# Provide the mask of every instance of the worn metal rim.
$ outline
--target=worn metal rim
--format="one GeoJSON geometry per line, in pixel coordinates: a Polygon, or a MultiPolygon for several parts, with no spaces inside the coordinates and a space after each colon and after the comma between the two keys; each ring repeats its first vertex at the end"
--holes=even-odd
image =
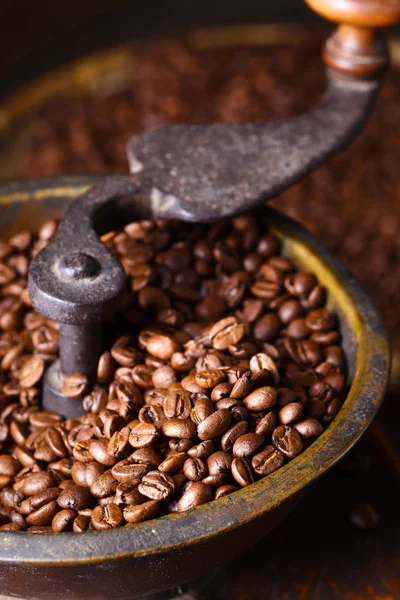
{"type": "MultiPolygon", "coordinates": [[[[304,261],[328,288],[335,304],[344,315],[355,337],[358,348],[354,379],[345,404],[328,430],[309,448],[293,461],[263,480],[226,497],[184,513],[163,517],[137,525],[135,528],[101,532],[50,534],[0,533],[0,561],[19,564],[48,565],[86,564],[125,559],[132,559],[141,555],[154,555],[171,550],[184,551],[192,546],[247,523],[287,501],[330,469],[354,444],[368,427],[379,407],[386,387],[389,371],[389,350],[384,330],[371,302],[356,280],[322,244],[295,222],[268,207],[268,215],[272,227],[282,238],[289,254],[293,251],[300,261],[304,261]]],[[[48,197],[75,197],[102,177],[64,177],[56,179],[12,184],[0,189],[0,205],[38,200],[48,197]]]]}

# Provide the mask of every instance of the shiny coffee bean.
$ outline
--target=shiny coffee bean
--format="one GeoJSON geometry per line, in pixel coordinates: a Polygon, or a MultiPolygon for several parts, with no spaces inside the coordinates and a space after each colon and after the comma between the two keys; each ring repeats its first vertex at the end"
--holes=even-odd
{"type": "Polygon", "coordinates": [[[183,466],[183,472],[187,479],[191,481],[199,481],[203,479],[207,476],[208,472],[207,465],[202,459],[198,458],[193,458],[189,457],[185,462],[183,466]]]}
{"type": "Polygon", "coordinates": [[[193,484],[182,496],[178,502],[177,507],[177,512],[182,512],[196,507],[206,503],[212,500],[212,492],[209,486],[202,482],[198,481],[193,484]]]}
{"type": "Polygon", "coordinates": [[[212,440],[206,440],[196,445],[191,447],[188,451],[188,455],[193,458],[197,458],[206,459],[214,452],[214,444],[212,440]]]}
{"type": "Polygon", "coordinates": [[[257,389],[252,392],[244,398],[243,402],[248,411],[257,412],[270,409],[276,404],[277,400],[277,390],[269,386],[265,386],[257,389]]]}
{"type": "Polygon", "coordinates": [[[93,510],[91,517],[91,521],[95,529],[102,531],[115,528],[121,524],[123,520],[123,514],[121,508],[115,504],[111,503],[106,506],[96,506],[93,510]]]}
{"type": "Polygon", "coordinates": [[[54,533],[58,533],[66,531],[72,531],[73,523],[77,516],[77,511],[70,509],[60,510],[53,518],[52,521],[51,526],[54,533]]]}
{"type": "Polygon", "coordinates": [[[254,482],[254,478],[251,467],[245,459],[239,458],[236,458],[232,461],[231,470],[234,480],[242,487],[245,487],[249,485],[254,482]]]}
{"type": "Polygon", "coordinates": [[[187,439],[191,439],[196,437],[196,424],[187,419],[173,418],[166,421],[163,426],[163,432],[165,436],[174,438],[187,439]]]}
{"type": "Polygon", "coordinates": [[[233,455],[238,458],[244,458],[252,456],[254,454],[263,446],[265,439],[263,436],[256,433],[246,433],[238,438],[235,442],[232,449],[233,455]]]}
{"type": "Polygon", "coordinates": [[[89,507],[92,503],[92,499],[88,488],[81,486],[76,485],[67,489],[62,491],[57,500],[57,504],[64,509],[70,509],[78,511],[89,507]]]}
{"type": "Polygon", "coordinates": [[[123,512],[123,516],[126,521],[131,524],[138,523],[152,519],[156,518],[160,512],[160,505],[158,501],[152,500],[137,506],[127,506],[123,512]]]}
{"type": "Polygon", "coordinates": [[[272,440],[275,447],[279,450],[286,456],[291,459],[295,458],[299,454],[301,453],[303,445],[299,433],[294,429],[288,426],[281,425],[275,429],[272,435],[272,440]]]}
{"type": "Polygon", "coordinates": [[[257,475],[264,476],[268,475],[272,473],[281,467],[284,461],[284,454],[273,446],[266,446],[262,451],[258,453],[253,456],[251,464],[254,471],[257,475]]]}
{"type": "Polygon", "coordinates": [[[226,409],[219,409],[212,414],[199,424],[197,428],[197,433],[198,437],[202,440],[210,440],[223,434],[229,427],[231,423],[232,419],[230,411],[226,409]]]}

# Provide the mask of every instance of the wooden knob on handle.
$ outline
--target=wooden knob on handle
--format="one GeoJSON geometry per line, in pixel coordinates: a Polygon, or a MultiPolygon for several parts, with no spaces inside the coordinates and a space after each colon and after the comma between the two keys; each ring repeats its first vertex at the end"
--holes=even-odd
{"type": "Polygon", "coordinates": [[[382,37],[377,29],[395,24],[400,21],[400,0],[304,0],[316,12],[327,19],[339,23],[339,26],[332,36],[327,40],[323,54],[325,62],[329,67],[344,74],[362,78],[373,78],[379,76],[388,64],[388,54],[386,46],[382,37]]]}

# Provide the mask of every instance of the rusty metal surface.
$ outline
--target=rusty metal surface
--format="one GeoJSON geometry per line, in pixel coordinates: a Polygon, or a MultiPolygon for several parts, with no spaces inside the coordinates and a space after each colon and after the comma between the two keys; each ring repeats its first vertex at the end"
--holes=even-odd
{"type": "MultiPolygon", "coordinates": [[[[71,534],[50,535],[2,534],[0,548],[0,583],[5,594],[12,592],[17,597],[58,599],[61,582],[65,598],[116,598],[127,599],[176,585],[184,577],[191,580],[219,565],[224,559],[228,560],[262,538],[285,518],[308,485],[316,480],[347,452],[368,426],[379,406],[387,380],[389,360],[387,344],[382,327],[370,302],[353,278],[324,247],[297,225],[274,211],[265,210],[270,226],[283,237],[284,252],[295,257],[299,265],[314,272],[330,292],[331,300],[341,315],[345,347],[349,364],[354,374],[352,386],[344,406],[330,428],[302,455],[271,476],[237,493],[184,514],[169,516],[138,525],[135,529],[124,529],[107,532],[90,532],[82,536],[71,534]]],[[[75,185],[68,186],[68,178],[63,178],[60,188],[42,182],[37,190],[33,184],[23,184],[0,191],[0,234],[12,215],[16,228],[28,217],[32,215],[32,227],[46,214],[46,205],[52,215],[94,181],[88,178],[74,179],[75,185]]]]}

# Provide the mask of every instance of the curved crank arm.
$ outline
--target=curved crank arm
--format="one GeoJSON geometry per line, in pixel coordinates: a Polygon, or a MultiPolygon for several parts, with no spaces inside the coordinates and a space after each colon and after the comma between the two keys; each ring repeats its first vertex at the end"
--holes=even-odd
{"type": "Polygon", "coordinates": [[[132,171],[139,177],[144,188],[151,191],[148,199],[154,218],[166,218],[177,217],[182,220],[201,222],[213,221],[245,211],[272,198],[301,179],[329,157],[349,144],[361,128],[367,117],[379,87],[379,82],[349,81],[334,73],[329,75],[327,91],[319,106],[307,113],[290,120],[269,123],[257,122],[237,124],[195,125],[179,125],[150,130],[133,139],[129,144],[128,151],[132,171]]]}

